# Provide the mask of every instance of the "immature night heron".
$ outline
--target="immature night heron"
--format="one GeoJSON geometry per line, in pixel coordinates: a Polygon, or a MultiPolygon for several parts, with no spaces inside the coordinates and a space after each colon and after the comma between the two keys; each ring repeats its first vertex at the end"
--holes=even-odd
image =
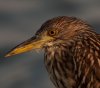
{"type": "Polygon", "coordinates": [[[22,43],[10,51],[6,56],[9,56],[17,54],[28,51],[34,49],[40,49],[40,48],[44,49],[45,53],[45,60],[44,58],[46,68],[50,75],[50,77],[56,88],[100,88],[100,35],[93,31],[93,28],[85,22],[84,22],[81,20],[74,17],[70,17],[62,16],[63,17],[58,17],[51,19],[46,22],[41,26],[40,30],[37,31],[35,36],[28,40],[22,43]]]}

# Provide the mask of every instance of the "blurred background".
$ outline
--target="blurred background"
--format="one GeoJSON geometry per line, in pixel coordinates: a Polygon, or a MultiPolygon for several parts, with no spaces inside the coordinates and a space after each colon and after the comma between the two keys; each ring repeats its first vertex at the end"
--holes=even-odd
{"type": "Polygon", "coordinates": [[[74,16],[82,19],[86,21],[93,26],[98,33],[100,33],[100,0],[0,0],[0,88],[54,88],[54,87],[49,78],[43,62],[43,51],[39,53],[38,53],[34,51],[30,51],[30,52],[19,55],[6,58],[3,57],[5,53],[6,53],[12,48],[18,44],[29,38],[33,36],[37,29],[38,30],[39,29],[42,23],[49,19],[53,17],[65,15],[66,16],[74,16]]]}

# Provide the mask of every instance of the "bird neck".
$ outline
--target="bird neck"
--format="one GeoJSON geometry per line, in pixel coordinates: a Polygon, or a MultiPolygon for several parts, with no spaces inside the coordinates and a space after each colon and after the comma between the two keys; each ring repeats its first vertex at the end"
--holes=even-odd
{"type": "MultiPolygon", "coordinates": [[[[45,54],[45,60],[44,58],[45,65],[47,69],[47,70],[49,73],[51,77],[51,81],[52,79],[55,80],[59,80],[57,79],[66,80],[68,81],[68,85],[73,86],[75,84],[74,75],[74,64],[73,66],[74,62],[73,59],[71,46],[67,46],[61,45],[58,47],[58,46],[54,48],[55,47],[50,47],[46,49],[45,54]]],[[[56,86],[58,85],[54,83],[56,86]]],[[[64,88],[66,88],[65,86],[64,88]]]]}
{"type": "MultiPolygon", "coordinates": [[[[94,72],[96,71],[95,76],[97,76],[100,80],[99,74],[98,76],[99,72],[97,70],[96,72],[97,68],[100,68],[100,62],[99,57],[100,49],[99,45],[100,47],[100,35],[98,35],[94,33],[90,32],[92,33],[86,33],[81,37],[73,39],[73,40],[66,44],[63,44],[59,46],[46,48],[45,51],[45,64],[48,72],[49,72],[52,79],[57,80],[59,79],[64,81],[65,80],[67,81],[70,86],[70,88],[74,88],[73,86],[78,86],[76,87],[75,88],[79,88],[77,87],[85,84],[86,84],[87,87],[89,82],[88,80],[91,80],[91,84],[93,81],[92,79],[94,78],[94,72]],[[77,85],[76,84],[77,82],[77,85]]],[[[56,86],[57,84],[56,82],[56,84],[54,83],[56,86]]],[[[98,82],[97,80],[96,83],[98,82]]],[[[64,88],[66,88],[65,86],[64,88]]],[[[94,82],[95,84],[95,81],[94,82]]]]}

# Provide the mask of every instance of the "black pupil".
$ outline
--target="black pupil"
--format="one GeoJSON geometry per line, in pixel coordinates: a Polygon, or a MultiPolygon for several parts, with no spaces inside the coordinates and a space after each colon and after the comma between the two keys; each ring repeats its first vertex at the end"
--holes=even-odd
{"type": "Polygon", "coordinates": [[[49,32],[52,34],[54,34],[54,31],[49,32]]]}

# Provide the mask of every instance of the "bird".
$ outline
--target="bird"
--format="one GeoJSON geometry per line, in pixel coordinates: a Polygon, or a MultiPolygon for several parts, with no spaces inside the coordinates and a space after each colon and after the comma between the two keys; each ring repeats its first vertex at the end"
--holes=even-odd
{"type": "Polygon", "coordinates": [[[40,49],[44,50],[44,63],[50,78],[56,88],[100,88],[100,34],[96,33],[94,28],[85,21],[81,20],[80,18],[67,16],[59,16],[50,19],[43,23],[41,27],[39,29],[35,34],[34,36],[18,45],[9,51],[5,56],[6,57],[26,52],[32,50],[36,50],[40,49]]]}

